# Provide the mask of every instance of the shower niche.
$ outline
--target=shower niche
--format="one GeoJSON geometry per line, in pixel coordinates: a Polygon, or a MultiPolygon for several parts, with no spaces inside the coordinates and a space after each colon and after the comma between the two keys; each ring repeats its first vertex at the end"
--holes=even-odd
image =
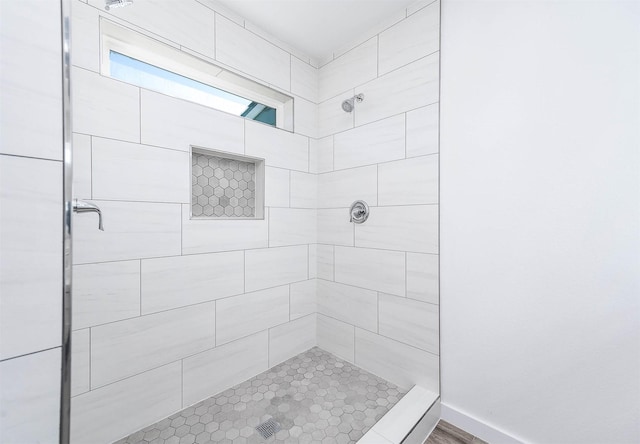
{"type": "Polygon", "coordinates": [[[257,158],[192,146],[191,151],[191,219],[202,219],[251,220],[264,218],[264,159],[257,158]]]}

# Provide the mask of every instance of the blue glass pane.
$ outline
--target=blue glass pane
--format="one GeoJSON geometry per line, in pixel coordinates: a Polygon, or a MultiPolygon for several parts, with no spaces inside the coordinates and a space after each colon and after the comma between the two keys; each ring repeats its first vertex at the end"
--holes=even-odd
{"type": "Polygon", "coordinates": [[[171,96],[185,99],[236,115],[266,123],[275,126],[276,122],[276,109],[267,106],[180,75],[149,64],[114,51],[110,51],[110,76],[117,79],[149,89],[157,91],[171,96]],[[252,112],[257,106],[260,112],[252,112]]]}

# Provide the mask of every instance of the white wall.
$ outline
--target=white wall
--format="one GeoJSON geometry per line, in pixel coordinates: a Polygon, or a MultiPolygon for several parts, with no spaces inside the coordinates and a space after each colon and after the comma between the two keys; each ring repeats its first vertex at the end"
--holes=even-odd
{"type": "Polygon", "coordinates": [[[63,209],[62,182],[63,176],[61,50],[61,6],[59,1],[28,0],[21,2],[0,2],[0,325],[0,443],[31,442],[58,442],[59,427],[61,342],[62,336],[62,213],[63,209]]]}
{"type": "Polygon", "coordinates": [[[638,2],[508,1],[444,1],[442,16],[441,196],[442,396],[445,405],[524,441],[544,443],[640,442],[640,177],[639,150],[640,8],[638,2]]]}

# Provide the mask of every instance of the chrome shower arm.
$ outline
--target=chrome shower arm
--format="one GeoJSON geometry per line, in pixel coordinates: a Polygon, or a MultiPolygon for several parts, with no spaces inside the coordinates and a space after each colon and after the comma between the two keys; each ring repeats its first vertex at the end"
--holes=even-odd
{"type": "Polygon", "coordinates": [[[96,205],[92,203],[76,199],[73,199],[73,211],[77,213],[94,212],[98,214],[99,220],[99,230],[104,231],[103,224],[103,217],[100,208],[96,205]]]}

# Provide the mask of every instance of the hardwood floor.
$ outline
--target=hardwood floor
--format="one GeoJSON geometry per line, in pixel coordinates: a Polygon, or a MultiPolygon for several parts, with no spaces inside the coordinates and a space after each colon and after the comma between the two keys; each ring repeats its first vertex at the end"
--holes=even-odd
{"type": "Polygon", "coordinates": [[[441,420],[435,429],[424,444],[489,444],[484,441],[450,424],[441,420]]]}

